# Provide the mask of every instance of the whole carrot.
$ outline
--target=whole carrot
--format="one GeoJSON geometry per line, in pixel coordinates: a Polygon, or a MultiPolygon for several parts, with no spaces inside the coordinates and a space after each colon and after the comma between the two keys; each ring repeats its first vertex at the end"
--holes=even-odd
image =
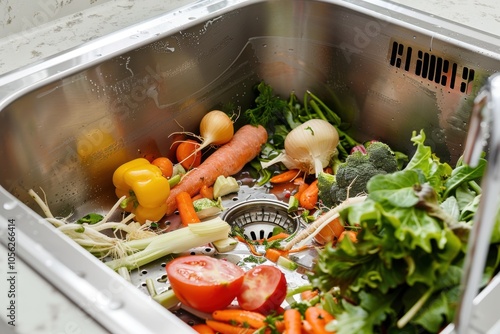
{"type": "Polygon", "coordinates": [[[274,176],[269,179],[270,183],[284,183],[293,181],[294,179],[298,177],[301,172],[297,169],[291,169],[274,176]]]}
{"type": "Polygon", "coordinates": [[[301,334],[302,322],[301,316],[300,312],[296,309],[292,308],[288,309],[286,309],[284,313],[284,317],[285,329],[287,334],[301,334]]]}
{"type": "Polygon", "coordinates": [[[318,186],[318,181],[317,179],[311,183],[302,193],[300,196],[299,201],[300,205],[304,208],[310,210],[314,209],[317,203],[318,199],[318,195],[319,191],[318,186]]]}
{"type": "Polygon", "coordinates": [[[245,327],[249,326],[256,329],[266,326],[265,321],[266,317],[260,313],[238,309],[225,309],[223,310],[218,310],[213,312],[212,315],[213,319],[218,321],[227,322],[245,327]]]}
{"type": "Polygon", "coordinates": [[[188,224],[201,222],[196,213],[194,208],[192,199],[190,195],[186,192],[179,192],[175,197],[176,202],[181,220],[182,225],[187,226],[188,224]]]}
{"type": "Polygon", "coordinates": [[[250,334],[255,332],[255,328],[246,328],[232,325],[224,322],[214,320],[210,320],[206,319],[206,324],[216,332],[218,332],[222,334],[250,334]]]}
{"type": "Polygon", "coordinates": [[[316,306],[310,306],[305,312],[305,320],[310,324],[314,334],[331,334],[335,332],[325,330],[326,323],[327,324],[334,319],[332,315],[320,307],[316,306]]]}
{"type": "Polygon", "coordinates": [[[199,192],[203,185],[212,186],[219,175],[227,176],[237,174],[245,165],[256,157],[260,153],[261,147],[267,140],[267,130],[261,126],[256,127],[251,125],[245,125],[239,129],[228,143],[220,147],[208,157],[197,167],[184,176],[180,182],[175,187],[171,189],[170,195],[166,202],[167,204],[166,214],[169,215],[175,211],[176,207],[175,197],[179,192],[186,191],[192,196],[199,192]]]}

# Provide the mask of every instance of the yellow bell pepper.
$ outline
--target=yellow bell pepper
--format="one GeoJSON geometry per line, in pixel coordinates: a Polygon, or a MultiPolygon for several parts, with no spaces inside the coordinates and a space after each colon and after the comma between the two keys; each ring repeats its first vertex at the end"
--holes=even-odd
{"type": "Polygon", "coordinates": [[[157,221],[163,217],[166,211],[166,201],[170,193],[170,188],[168,180],[163,176],[161,171],[157,166],[153,165],[146,159],[142,158],[138,158],[125,163],[117,168],[113,175],[113,183],[116,188],[115,192],[118,197],[126,196],[127,198],[121,203],[124,210],[135,214],[135,220],[143,224],[146,220],[157,221]]]}

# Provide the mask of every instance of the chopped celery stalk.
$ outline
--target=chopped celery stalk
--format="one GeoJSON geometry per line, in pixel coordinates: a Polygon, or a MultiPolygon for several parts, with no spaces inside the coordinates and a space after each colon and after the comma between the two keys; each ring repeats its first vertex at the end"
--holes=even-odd
{"type": "Polygon", "coordinates": [[[145,239],[126,242],[122,245],[125,247],[131,246],[135,249],[142,249],[130,255],[107,262],[105,263],[114,270],[116,270],[121,267],[125,267],[129,269],[135,269],[170,254],[175,254],[184,252],[192,248],[199,247],[217,240],[223,239],[228,237],[231,230],[230,225],[219,217],[209,220],[194,224],[153,237],[145,239]]]}
{"type": "Polygon", "coordinates": [[[220,198],[216,201],[212,200],[208,198],[201,198],[193,201],[193,205],[196,213],[200,220],[215,216],[219,214],[223,209],[222,203],[220,198]]]}
{"type": "Polygon", "coordinates": [[[287,297],[293,296],[297,294],[299,294],[305,291],[312,290],[313,290],[313,288],[312,284],[306,284],[308,285],[303,285],[290,289],[287,290],[287,297]]]}
{"type": "Polygon", "coordinates": [[[183,166],[179,163],[175,164],[174,163],[172,177],[173,177],[177,175],[183,176],[182,175],[186,174],[186,171],[183,166]]]}
{"type": "Polygon", "coordinates": [[[169,289],[159,294],[156,294],[153,298],[154,300],[166,308],[169,309],[176,306],[180,303],[180,301],[176,296],[173,291],[173,290],[169,289]]]}
{"type": "Polygon", "coordinates": [[[232,176],[224,177],[223,175],[219,175],[221,176],[218,176],[214,184],[213,189],[213,194],[214,198],[218,198],[226,195],[231,193],[238,192],[240,188],[240,187],[238,183],[235,178],[231,177],[232,176]]]}
{"type": "Polygon", "coordinates": [[[288,212],[294,212],[298,210],[299,206],[299,200],[294,196],[290,196],[288,203],[288,212]]]}
{"type": "Polygon", "coordinates": [[[298,267],[298,265],[293,261],[285,257],[281,256],[278,258],[277,265],[288,270],[293,271],[297,269],[298,267]]]}
{"type": "Polygon", "coordinates": [[[217,215],[221,212],[221,209],[217,207],[209,207],[196,212],[196,214],[200,220],[203,220],[208,218],[213,217],[217,215]]]}
{"type": "Polygon", "coordinates": [[[212,243],[213,245],[219,253],[223,253],[231,251],[235,249],[238,243],[238,241],[231,237],[215,241],[212,243]]]}

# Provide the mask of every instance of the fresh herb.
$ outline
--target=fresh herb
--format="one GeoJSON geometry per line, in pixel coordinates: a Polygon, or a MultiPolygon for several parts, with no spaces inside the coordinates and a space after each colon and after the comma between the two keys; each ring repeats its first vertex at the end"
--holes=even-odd
{"type": "Polygon", "coordinates": [[[268,85],[263,82],[261,82],[257,87],[258,94],[255,100],[255,107],[251,109],[246,110],[244,114],[251,125],[263,125],[264,127],[273,126],[276,124],[287,105],[286,101],[274,95],[273,89],[268,85]]]}
{"type": "MultiPolygon", "coordinates": [[[[293,129],[309,120],[316,119],[320,119],[331,123],[336,129],[339,135],[340,142],[338,146],[339,154],[341,158],[347,157],[352,147],[360,144],[345,132],[349,125],[341,122],[341,119],[336,112],[329,107],[317,96],[310,91],[306,91],[301,102],[293,91],[286,100],[274,94],[272,87],[264,82],[260,82],[257,87],[257,95],[254,106],[244,112],[245,117],[250,124],[264,126],[271,133],[269,142],[272,146],[272,154],[268,151],[268,155],[277,155],[284,147],[284,141],[288,133],[293,129]]],[[[332,95],[335,104],[339,107],[338,99],[332,95]]],[[[266,157],[266,162],[273,157],[266,157]]]]}
{"type": "Polygon", "coordinates": [[[99,222],[104,218],[102,215],[95,213],[90,213],[81,218],[76,221],[77,224],[87,224],[91,225],[95,224],[99,222]]]}
{"type": "Polygon", "coordinates": [[[265,262],[266,260],[267,259],[263,257],[259,257],[252,255],[251,255],[242,259],[243,262],[248,263],[252,263],[261,264],[265,262]]]}

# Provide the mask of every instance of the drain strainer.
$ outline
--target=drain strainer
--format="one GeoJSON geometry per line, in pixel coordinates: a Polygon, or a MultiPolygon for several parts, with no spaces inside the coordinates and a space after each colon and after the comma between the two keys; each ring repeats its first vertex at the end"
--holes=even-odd
{"type": "Polygon", "coordinates": [[[251,240],[257,240],[269,237],[273,235],[273,231],[276,227],[280,227],[289,234],[295,233],[300,228],[300,216],[292,213],[288,213],[288,205],[277,200],[265,199],[254,199],[239,203],[230,208],[222,217],[228,224],[241,228],[244,232],[245,236],[251,240]]]}

